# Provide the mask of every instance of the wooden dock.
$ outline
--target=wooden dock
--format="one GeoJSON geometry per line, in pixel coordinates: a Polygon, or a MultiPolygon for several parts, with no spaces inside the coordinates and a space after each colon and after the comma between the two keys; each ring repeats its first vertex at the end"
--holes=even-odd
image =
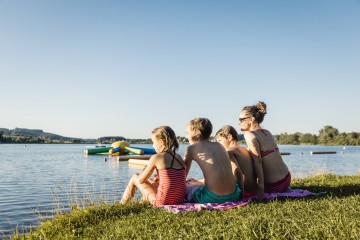
{"type": "Polygon", "coordinates": [[[130,164],[140,165],[144,166],[147,165],[148,161],[149,162],[148,160],[134,159],[129,159],[128,162],[130,164]]]}
{"type": "Polygon", "coordinates": [[[151,159],[149,158],[153,155],[121,155],[116,157],[118,161],[126,161],[130,159],[139,159],[146,160],[151,159]]]}

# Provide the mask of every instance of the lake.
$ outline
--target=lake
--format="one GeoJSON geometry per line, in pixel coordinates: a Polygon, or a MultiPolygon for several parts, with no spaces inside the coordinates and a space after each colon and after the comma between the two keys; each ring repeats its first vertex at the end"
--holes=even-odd
{"type": "MultiPolygon", "coordinates": [[[[111,203],[120,200],[123,191],[131,175],[142,170],[142,166],[130,165],[125,161],[120,162],[113,158],[108,157],[106,162],[104,156],[98,155],[84,156],[83,151],[86,145],[48,144],[0,144],[0,238],[10,236],[17,227],[21,232],[38,225],[40,219],[50,219],[56,211],[68,211],[70,205],[78,205],[83,206],[90,202],[98,203],[103,201],[111,203]]],[[[282,156],[294,177],[304,177],[320,173],[333,173],[339,175],[353,175],[360,172],[360,146],[354,146],[328,146],[303,146],[281,145],[279,147],[281,152],[287,152],[291,154],[282,156]],[[336,154],[310,155],[311,151],[336,151],[336,154]]],[[[188,177],[202,178],[202,174],[197,164],[193,163],[188,177]]],[[[186,145],[180,145],[179,153],[183,156],[186,145]]],[[[134,145],[135,146],[150,148],[151,145],[134,145]]]]}

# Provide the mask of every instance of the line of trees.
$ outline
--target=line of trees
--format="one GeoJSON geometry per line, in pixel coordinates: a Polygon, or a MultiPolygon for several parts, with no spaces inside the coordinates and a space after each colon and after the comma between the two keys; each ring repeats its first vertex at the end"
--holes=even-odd
{"type": "Polygon", "coordinates": [[[278,144],[282,144],[287,145],[285,144],[298,145],[302,144],[315,145],[331,145],[356,146],[360,145],[360,133],[356,132],[346,133],[339,133],[338,129],[331,126],[325,126],[320,130],[318,135],[307,133],[304,134],[299,132],[292,134],[283,133],[279,135],[274,135],[275,140],[278,144]]]}
{"type": "MultiPolygon", "coordinates": [[[[331,126],[325,126],[319,131],[319,135],[307,133],[299,133],[299,132],[292,134],[283,133],[278,135],[274,135],[275,140],[277,144],[286,145],[290,144],[293,145],[307,144],[308,145],[327,145],[360,146],[360,133],[356,132],[346,133],[339,133],[338,129],[331,126]]],[[[131,144],[137,144],[141,143],[144,144],[148,143],[151,144],[151,139],[127,139],[123,137],[104,137],[96,139],[96,141],[92,139],[84,139],[74,138],[63,140],[47,138],[43,137],[21,136],[9,136],[4,134],[4,132],[0,131],[0,143],[85,143],[89,144],[100,143],[110,143],[121,140],[129,142],[131,144]]],[[[243,135],[242,134],[238,136],[238,140],[242,143],[245,143],[243,139],[243,135]]],[[[179,142],[185,142],[188,140],[183,137],[178,137],[179,142]]]]}

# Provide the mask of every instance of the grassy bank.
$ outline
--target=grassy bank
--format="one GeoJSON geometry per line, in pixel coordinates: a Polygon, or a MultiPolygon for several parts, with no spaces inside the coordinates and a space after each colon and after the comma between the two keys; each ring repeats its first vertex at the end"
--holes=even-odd
{"type": "Polygon", "coordinates": [[[124,206],[117,204],[107,204],[96,206],[81,210],[74,210],[69,214],[59,214],[55,219],[45,222],[35,230],[25,235],[15,234],[12,239],[160,239],[360,239],[360,174],[355,176],[346,176],[342,177],[331,175],[321,175],[303,179],[295,179],[292,184],[293,188],[306,189],[315,192],[328,192],[320,196],[314,196],[298,199],[280,199],[268,202],[253,202],[246,206],[226,211],[207,211],[173,214],[161,209],[156,209],[147,204],[136,203],[124,206]]]}

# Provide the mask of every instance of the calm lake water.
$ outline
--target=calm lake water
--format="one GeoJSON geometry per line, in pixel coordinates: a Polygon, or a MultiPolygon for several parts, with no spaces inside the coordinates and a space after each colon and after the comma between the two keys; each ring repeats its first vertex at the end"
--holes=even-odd
{"type": "MultiPolygon", "coordinates": [[[[0,239],[10,236],[17,227],[20,232],[26,231],[30,227],[36,227],[41,219],[51,218],[56,211],[67,211],[70,204],[83,206],[90,202],[98,202],[105,201],[109,203],[120,200],[123,191],[131,175],[140,171],[142,166],[130,165],[125,161],[118,162],[115,158],[104,161],[104,156],[94,155],[86,157],[83,153],[85,145],[64,145],[30,144],[26,145],[18,144],[0,144],[0,239]]],[[[333,173],[339,175],[353,175],[360,172],[360,147],[347,146],[345,150],[340,146],[327,147],[323,146],[299,146],[279,145],[280,151],[292,153],[283,157],[294,177],[303,177],[319,173],[333,173]],[[336,151],[336,154],[310,155],[310,151],[336,151]]],[[[202,173],[194,162],[188,177],[203,178],[202,173]]],[[[182,156],[187,145],[181,145],[179,152],[182,156]]],[[[151,145],[134,145],[150,149],[151,145]]]]}

